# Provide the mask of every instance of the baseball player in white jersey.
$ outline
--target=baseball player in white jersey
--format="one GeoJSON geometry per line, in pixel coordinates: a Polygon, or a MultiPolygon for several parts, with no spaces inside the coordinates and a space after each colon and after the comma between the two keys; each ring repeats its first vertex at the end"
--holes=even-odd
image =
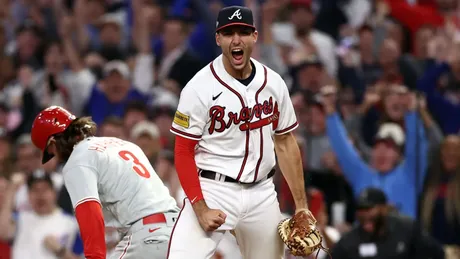
{"type": "Polygon", "coordinates": [[[123,237],[110,258],[125,259],[164,259],[167,253],[168,241],[179,210],[174,199],[169,195],[169,191],[159,178],[146,157],[139,147],[132,143],[117,138],[95,137],[96,129],[96,124],[88,117],[77,118],[65,109],[56,106],[52,106],[44,110],[36,117],[32,127],[31,137],[34,144],[43,151],[43,163],[47,162],[55,155],[60,162],[66,163],[63,169],[64,181],[74,207],[84,246],[84,254],[87,259],[106,259],[105,226],[117,228],[123,237]]]}
{"type": "Polygon", "coordinates": [[[289,185],[294,198],[297,211],[307,210],[307,206],[300,152],[295,138],[292,132],[298,125],[286,84],[278,74],[250,57],[258,35],[255,29],[251,9],[239,6],[225,7],[219,12],[216,25],[216,42],[221,48],[223,53],[194,76],[181,92],[180,100],[171,130],[176,135],[175,158],[178,175],[187,198],[177,221],[170,240],[169,259],[207,259],[211,258],[224,234],[228,231],[235,235],[243,257],[247,259],[278,259],[283,257],[283,245],[277,232],[277,226],[282,218],[272,178],[275,172],[275,150],[281,170],[289,185]]]}

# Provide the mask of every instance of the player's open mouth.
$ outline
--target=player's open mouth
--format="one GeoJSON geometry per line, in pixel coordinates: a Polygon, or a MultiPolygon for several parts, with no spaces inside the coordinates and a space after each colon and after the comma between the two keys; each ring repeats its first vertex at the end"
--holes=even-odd
{"type": "Polygon", "coordinates": [[[236,48],[238,49],[233,49],[231,52],[233,58],[237,61],[241,61],[243,59],[243,55],[244,53],[243,49],[236,48]]]}

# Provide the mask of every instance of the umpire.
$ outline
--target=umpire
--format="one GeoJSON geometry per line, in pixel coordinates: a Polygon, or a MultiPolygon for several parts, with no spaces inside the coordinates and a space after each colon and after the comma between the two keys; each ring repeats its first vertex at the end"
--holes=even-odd
{"type": "Polygon", "coordinates": [[[360,258],[373,259],[444,259],[444,252],[442,247],[433,239],[425,233],[422,230],[412,219],[390,212],[391,208],[387,202],[387,197],[381,190],[373,188],[367,188],[358,196],[356,216],[358,223],[349,233],[345,234],[332,250],[332,259],[356,259],[360,258]]]}

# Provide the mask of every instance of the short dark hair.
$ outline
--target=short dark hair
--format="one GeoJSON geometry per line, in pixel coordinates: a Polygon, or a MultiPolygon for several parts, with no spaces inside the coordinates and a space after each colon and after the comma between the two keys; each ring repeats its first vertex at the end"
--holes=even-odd
{"type": "Polygon", "coordinates": [[[60,156],[60,160],[67,161],[71,154],[73,150],[75,144],[87,137],[95,136],[97,131],[97,126],[95,122],[89,117],[82,117],[74,120],[68,127],[64,132],[54,135],[54,139],[56,140],[56,146],[60,156]]]}
{"type": "Polygon", "coordinates": [[[124,125],[123,120],[120,118],[116,116],[109,116],[104,119],[101,125],[102,126],[107,125],[111,125],[121,127],[125,126],[124,125]]]}
{"type": "Polygon", "coordinates": [[[52,47],[56,45],[57,45],[60,51],[63,52],[63,47],[62,42],[58,39],[49,39],[51,40],[47,41],[45,46],[44,47],[44,53],[46,54],[49,50],[52,47]]]}
{"type": "Polygon", "coordinates": [[[138,101],[130,101],[126,106],[124,115],[128,114],[128,112],[132,111],[136,111],[144,113],[147,115],[149,110],[147,106],[144,102],[138,101]]]}

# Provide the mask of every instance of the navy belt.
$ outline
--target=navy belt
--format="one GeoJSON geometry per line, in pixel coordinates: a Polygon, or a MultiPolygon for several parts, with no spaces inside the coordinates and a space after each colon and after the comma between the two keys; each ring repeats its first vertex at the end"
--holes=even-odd
{"type": "MultiPolygon", "coordinates": [[[[258,182],[250,182],[248,183],[244,182],[240,182],[235,179],[228,176],[225,176],[221,174],[217,173],[213,171],[205,170],[200,170],[200,172],[199,174],[201,177],[213,180],[218,180],[216,179],[219,175],[222,177],[219,181],[235,183],[246,184],[253,184],[258,182]]],[[[274,175],[276,171],[275,169],[272,169],[264,179],[260,179],[263,180],[268,179],[274,176],[274,175]]]]}

